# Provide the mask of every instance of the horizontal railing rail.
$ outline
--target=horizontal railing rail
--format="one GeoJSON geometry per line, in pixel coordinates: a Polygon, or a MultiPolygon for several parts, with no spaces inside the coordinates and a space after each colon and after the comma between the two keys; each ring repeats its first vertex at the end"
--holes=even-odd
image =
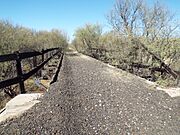
{"type": "Polygon", "coordinates": [[[52,49],[43,50],[40,52],[36,51],[34,52],[27,52],[21,53],[17,52],[16,52],[12,54],[2,55],[0,55],[0,62],[12,61],[17,59],[22,59],[20,60],[33,57],[37,56],[42,55],[49,52],[54,50],[58,50],[60,48],[50,48],[52,49]],[[17,58],[17,53],[18,53],[19,57],[20,58],[17,58]]]}

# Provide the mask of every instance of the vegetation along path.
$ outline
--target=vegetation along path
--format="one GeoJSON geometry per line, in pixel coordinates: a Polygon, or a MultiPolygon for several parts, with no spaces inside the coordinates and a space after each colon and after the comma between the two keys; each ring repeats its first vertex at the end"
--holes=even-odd
{"type": "Polygon", "coordinates": [[[4,135],[15,134],[40,134],[47,135],[51,134],[74,135],[84,135],[88,134],[93,135],[97,134],[100,135],[119,135],[123,134],[131,135],[135,135],[139,134],[144,135],[180,135],[180,114],[179,109],[180,101],[178,97],[172,98],[162,91],[155,91],[153,87],[149,86],[143,79],[107,65],[90,57],[76,53],[70,53],[65,55],[59,77],[57,82],[53,84],[50,89],[41,100],[42,101],[18,118],[10,120],[0,124],[0,134],[4,135]]]}

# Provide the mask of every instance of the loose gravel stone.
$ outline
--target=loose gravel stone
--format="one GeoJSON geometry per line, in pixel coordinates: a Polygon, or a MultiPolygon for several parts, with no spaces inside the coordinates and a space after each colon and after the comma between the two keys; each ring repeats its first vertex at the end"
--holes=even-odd
{"type": "Polygon", "coordinates": [[[21,116],[15,119],[7,120],[6,122],[0,123],[0,135],[27,135],[48,135],[52,134],[63,135],[135,135],[180,135],[180,102],[179,98],[173,99],[164,92],[152,90],[142,79],[98,61],[89,57],[79,54],[67,54],[64,58],[63,63],[57,83],[52,84],[49,90],[41,100],[41,103],[36,104],[36,105],[21,116]]]}

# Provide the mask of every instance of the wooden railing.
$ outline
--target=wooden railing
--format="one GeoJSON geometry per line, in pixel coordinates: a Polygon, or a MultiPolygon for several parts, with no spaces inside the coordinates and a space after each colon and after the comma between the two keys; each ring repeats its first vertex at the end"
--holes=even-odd
{"type": "MultiPolygon", "coordinates": [[[[149,69],[150,71],[157,72],[162,72],[160,73],[164,72],[170,74],[174,79],[178,79],[179,81],[180,77],[180,72],[178,71],[176,71],[172,69],[164,62],[154,54],[152,52],[148,51],[148,49],[143,45],[140,46],[144,46],[144,47],[149,54],[158,62],[160,66],[158,67],[153,67],[149,65],[144,65],[137,63],[131,63],[130,66],[144,69],[149,69]]],[[[91,52],[94,58],[100,57],[106,54],[107,53],[115,53],[119,51],[117,50],[111,50],[100,48],[91,48],[91,52]],[[99,56],[95,56],[98,54],[100,54],[99,56]]]]}
{"type": "Polygon", "coordinates": [[[4,62],[11,61],[15,60],[16,62],[16,67],[17,75],[16,77],[1,81],[0,82],[0,89],[19,83],[20,89],[20,93],[26,93],[25,89],[24,82],[25,81],[40,70],[40,69],[44,67],[45,64],[57,54],[62,52],[62,49],[58,48],[52,48],[50,49],[43,50],[40,52],[28,52],[22,53],[16,52],[12,54],[2,55],[0,57],[0,62],[4,62]],[[41,63],[28,72],[27,73],[23,73],[22,71],[22,67],[21,62],[23,59],[32,58],[30,57],[35,57],[37,56],[41,56],[41,63]],[[48,53],[50,53],[50,57],[48,57],[45,61],[44,59],[44,55],[48,53]]]}

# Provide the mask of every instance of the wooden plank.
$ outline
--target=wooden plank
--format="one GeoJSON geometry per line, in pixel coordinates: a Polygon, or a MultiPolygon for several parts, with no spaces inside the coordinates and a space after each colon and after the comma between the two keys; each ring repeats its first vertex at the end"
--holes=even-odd
{"type": "Polygon", "coordinates": [[[20,82],[20,78],[19,77],[15,77],[15,78],[8,79],[6,80],[0,81],[0,89],[10,86],[16,84],[20,82]]]}
{"type": "Polygon", "coordinates": [[[24,59],[29,58],[36,56],[42,55],[42,53],[40,52],[28,52],[24,53],[19,53],[19,55],[20,59],[24,59]]]}
{"type": "Polygon", "coordinates": [[[0,55],[0,62],[4,62],[9,61],[16,60],[17,57],[16,54],[9,54],[5,55],[0,55]]]}
{"type": "MultiPolygon", "coordinates": [[[[55,50],[59,50],[59,48],[50,48],[52,49],[47,49],[42,52],[32,52],[19,53],[19,58],[22,59],[30,58],[36,56],[42,55],[42,53],[44,54],[51,51],[55,50]]],[[[15,60],[17,59],[17,56],[15,52],[14,54],[12,54],[0,55],[0,62],[3,62],[15,60]]]]}
{"type": "Polygon", "coordinates": [[[50,48],[52,49],[47,49],[42,52],[43,54],[54,50],[58,50],[60,48],[50,48]]]}

